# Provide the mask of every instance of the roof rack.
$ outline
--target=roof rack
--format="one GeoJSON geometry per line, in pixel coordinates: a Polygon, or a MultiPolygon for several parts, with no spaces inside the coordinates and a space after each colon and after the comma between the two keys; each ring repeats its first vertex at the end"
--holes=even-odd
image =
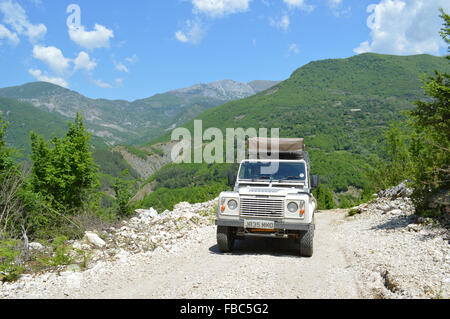
{"type": "Polygon", "coordinates": [[[249,138],[248,143],[248,156],[253,158],[260,159],[271,159],[277,152],[278,154],[277,159],[293,160],[303,159],[310,165],[309,153],[305,151],[304,138],[257,138],[249,138]]]}

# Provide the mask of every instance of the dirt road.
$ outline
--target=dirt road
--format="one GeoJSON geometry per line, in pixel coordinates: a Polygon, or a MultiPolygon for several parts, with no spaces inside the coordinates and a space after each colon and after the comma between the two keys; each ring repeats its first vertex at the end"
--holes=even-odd
{"type": "Polygon", "coordinates": [[[100,265],[82,278],[68,276],[66,284],[50,287],[36,296],[36,292],[21,297],[58,298],[355,298],[359,297],[355,274],[347,268],[347,263],[339,242],[334,235],[336,222],[343,218],[343,214],[330,211],[317,214],[316,221],[315,252],[312,258],[299,258],[295,242],[278,239],[248,239],[244,241],[237,241],[234,252],[230,254],[221,254],[217,249],[214,226],[207,226],[200,229],[196,237],[176,252],[170,253],[159,251],[151,255],[141,254],[132,256],[125,262],[100,265]]]}
{"type": "Polygon", "coordinates": [[[211,225],[207,218],[199,224],[188,222],[199,218],[192,211],[200,211],[214,202],[198,207],[187,204],[179,205],[179,213],[139,229],[137,233],[130,233],[131,228],[141,224],[144,219],[137,219],[118,232],[137,239],[152,228],[152,239],[156,234],[168,244],[160,244],[156,249],[138,253],[121,250],[111,259],[108,255],[108,249],[95,251],[105,255],[83,272],[69,270],[38,275],[26,275],[16,283],[0,285],[0,298],[148,298],[152,299],[173,298],[241,298],[280,298],[284,299],[301,298],[448,298],[450,289],[450,256],[445,229],[415,224],[410,203],[404,200],[380,199],[367,206],[362,214],[346,218],[346,211],[325,211],[317,213],[313,258],[300,257],[295,242],[281,239],[248,239],[236,242],[233,253],[223,254],[219,252],[216,243],[216,227],[211,225]],[[185,220],[184,225],[192,225],[182,237],[174,221],[185,220]]]}

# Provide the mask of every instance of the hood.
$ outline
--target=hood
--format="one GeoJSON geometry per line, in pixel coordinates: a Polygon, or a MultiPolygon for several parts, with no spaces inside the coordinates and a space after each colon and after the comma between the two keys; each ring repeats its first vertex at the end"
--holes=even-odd
{"type": "Polygon", "coordinates": [[[252,196],[257,195],[280,196],[285,196],[289,194],[296,194],[299,192],[299,188],[276,187],[269,187],[249,186],[239,187],[239,195],[248,195],[252,196]]]}

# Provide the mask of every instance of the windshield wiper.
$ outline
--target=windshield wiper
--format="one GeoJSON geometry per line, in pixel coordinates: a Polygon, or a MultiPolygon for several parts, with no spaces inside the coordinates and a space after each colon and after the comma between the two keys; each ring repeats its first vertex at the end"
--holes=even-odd
{"type": "Polygon", "coordinates": [[[279,180],[301,180],[299,177],[295,176],[288,176],[286,177],[285,177],[279,180]]]}

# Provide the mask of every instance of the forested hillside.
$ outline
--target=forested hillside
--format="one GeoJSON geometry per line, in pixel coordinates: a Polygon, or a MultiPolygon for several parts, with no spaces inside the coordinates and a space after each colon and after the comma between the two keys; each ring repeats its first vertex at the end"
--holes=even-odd
{"type": "MultiPolygon", "coordinates": [[[[183,123],[193,118],[207,109],[217,106],[226,102],[253,95],[278,83],[273,81],[253,81],[248,84],[229,80],[224,80],[205,84],[197,84],[191,87],[171,91],[131,102],[123,100],[91,99],[71,90],[47,82],[34,82],[12,87],[0,88],[0,97],[10,98],[22,102],[27,102],[38,110],[30,110],[30,114],[41,114],[43,118],[49,118],[42,111],[63,119],[67,121],[73,119],[77,113],[81,113],[91,134],[99,140],[103,140],[103,145],[138,145],[158,136],[175,126],[183,123]]],[[[26,121],[21,127],[11,126],[10,130],[31,130],[33,126],[28,126],[26,121]]],[[[53,131],[53,121],[48,121],[43,130],[53,131]]],[[[58,124],[54,129],[58,132],[58,124]]],[[[25,150],[29,153],[29,147],[25,150]]]]}
{"type": "MultiPolygon", "coordinates": [[[[404,117],[402,112],[414,108],[413,101],[424,97],[420,77],[425,74],[431,75],[434,70],[450,70],[446,59],[429,55],[401,56],[384,55],[368,53],[345,59],[327,60],[312,62],[296,70],[289,79],[273,87],[254,96],[237,101],[230,102],[207,111],[196,118],[203,121],[203,129],[214,127],[220,128],[225,134],[225,128],[280,128],[280,137],[304,137],[310,155],[314,173],[320,175],[320,180],[323,185],[338,193],[347,191],[350,185],[359,189],[370,188],[367,174],[372,163],[383,151],[384,132],[389,128],[389,124],[404,117]]],[[[183,126],[193,131],[193,120],[183,126]]],[[[170,140],[169,133],[156,141],[170,140]]]]}
{"type": "MultiPolygon", "coordinates": [[[[37,108],[30,104],[25,102],[20,102],[13,99],[0,97],[0,110],[3,120],[8,123],[8,129],[5,138],[6,142],[17,149],[22,150],[22,154],[21,158],[25,158],[30,151],[31,147],[30,138],[30,131],[34,131],[42,135],[46,138],[51,138],[53,134],[57,136],[62,136],[67,127],[68,118],[56,113],[50,113],[37,108]]],[[[107,146],[101,138],[97,137],[93,137],[91,142],[94,147],[99,148],[106,148],[107,146]]]]}

